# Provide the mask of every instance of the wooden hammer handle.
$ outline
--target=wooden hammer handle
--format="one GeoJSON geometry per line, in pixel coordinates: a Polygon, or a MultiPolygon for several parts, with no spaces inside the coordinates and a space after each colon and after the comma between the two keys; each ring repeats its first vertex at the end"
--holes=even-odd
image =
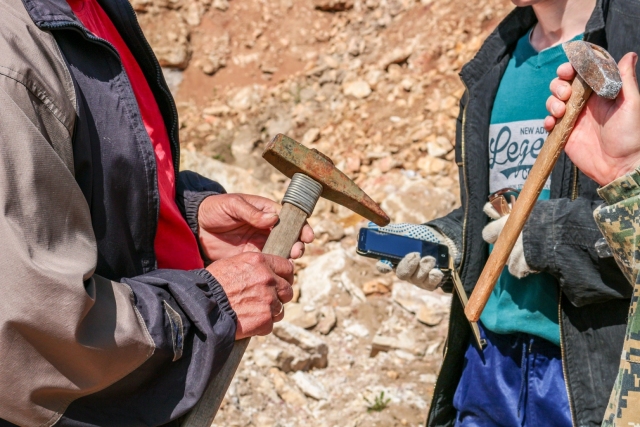
{"type": "Polygon", "coordinates": [[[534,206],[564,147],[579,115],[591,94],[592,90],[581,77],[577,75],[572,84],[572,94],[566,105],[566,112],[563,118],[559,120],[555,127],[545,142],[525,182],[524,186],[512,211],[493,249],[469,300],[465,313],[468,319],[473,322],[478,321],[485,306],[520,234],[534,206]]]}
{"type": "MultiPolygon", "coordinates": [[[[212,423],[245,352],[250,342],[250,338],[236,341],[231,353],[218,374],[214,377],[215,381],[210,381],[203,395],[198,403],[185,417],[181,423],[181,427],[209,427],[212,423]]],[[[290,252],[292,247],[298,239],[301,231],[307,218],[307,214],[299,208],[291,204],[285,203],[280,211],[278,223],[271,232],[263,249],[263,253],[289,258],[290,252]]]]}

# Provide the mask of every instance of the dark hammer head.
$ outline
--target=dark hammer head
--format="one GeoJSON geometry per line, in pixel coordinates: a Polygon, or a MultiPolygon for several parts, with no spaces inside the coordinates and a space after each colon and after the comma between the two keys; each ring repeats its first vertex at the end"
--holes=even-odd
{"type": "Polygon", "coordinates": [[[323,186],[322,197],[342,205],[350,209],[380,226],[386,225],[391,221],[385,213],[370,197],[342,172],[336,168],[334,164],[328,157],[314,149],[312,150],[282,134],[278,134],[265,148],[263,156],[266,160],[290,179],[296,173],[301,173],[312,178],[323,186]]]}
{"type": "Polygon", "coordinates": [[[564,50],[571,64],[580,76],[593,90],[597,95],[610,99],[615,99],[617,96],[622,86],[622,82],[616,62],[606,50],[601,47],[585,41],[571,41],[563,44],[564,50]]]}

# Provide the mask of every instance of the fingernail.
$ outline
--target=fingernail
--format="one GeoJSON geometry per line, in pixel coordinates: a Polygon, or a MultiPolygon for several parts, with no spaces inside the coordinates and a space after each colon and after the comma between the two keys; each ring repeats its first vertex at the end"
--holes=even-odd
{"type": "Polygon", "coordinates": [[[638,55],[635,53],[633,53],[634,60],[633,61],[634,67],[635,67],[638,61],[638,55]]]}
{"type": "Polygon", "coordinates": [[[566,92],[566,88],[561,86],[558,90],[557,93],[558,97],[560,97],[560,98],[564,96],[566,92]]]}

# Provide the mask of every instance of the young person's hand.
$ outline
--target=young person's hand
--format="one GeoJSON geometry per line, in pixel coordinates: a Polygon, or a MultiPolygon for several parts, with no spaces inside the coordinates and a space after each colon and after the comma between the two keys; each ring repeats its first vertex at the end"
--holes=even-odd
{"type": "MultiPolygon", "coordinates": [[[[271,200],[259,196],[242,194],[221,194],[208,197],[202,201],[198,211],[199,237],[199,242],[204,254],[209,260],[214,261],[246,252],[257,252],[261,251],[273,226],[277,223],[281,205],[271,200]]],[[[293,246],[290,256],[295,259],[301,257],[304,252],[304,244],[312,242],[315,234],[307,223],[302,230],[299,241],[293,246]]]]}
{"type": "Polygon", "coordinates": [[[237,316],[236,340],[256,335],[266,335],[271,333],[274,323],[284,319],[284,308],[283,304],[289,302],[293,297],[292,287],[294,270],[293,263],[285,258],[253,252],[247,252],[213,262],[206,269],[213,275],[224,290],[231,306],[237,316]]]}
{"type": "MultiPolygon", "coordinates": [[[[591,96],[586,106],[578,118],[574,129],[565,147],[565,152],[582,172],[601,185],[605,185],[618,178],[632,171],[640,165],[640,96],[636,78],[635,67],[638,57],[636,53],[628,53],[618,63],[623,84],[621,92],[615,100],[609,100],[595,95],[591,96]]],[[[568,62],[558,68],[558,78],[554,79],[550,86],[552,94],[548,99],[546,105],[551,115],[545,119],[545,128],[550,132],[556,124],[556,120],[563,116],[566,108],[565,103],[571,95],[571,86],[569,82],[575,77],[575,70],[568,62]]]]}

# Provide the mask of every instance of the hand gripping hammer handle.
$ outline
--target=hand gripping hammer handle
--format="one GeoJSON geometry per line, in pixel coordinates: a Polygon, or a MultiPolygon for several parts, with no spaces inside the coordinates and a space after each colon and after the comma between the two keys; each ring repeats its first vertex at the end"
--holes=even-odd
{"type": "MultiPolygon", "coordinates": [[[[293,176],[282,202],[283,206],[279,215],[279,221],[271,232],[262,252],[268,254],[288,258],[292,247],[298,239],[307,217],[311,214],[322,192],[323,188],[321,184],[304,174],[297,173],[293,176]]],[[[250,342],[250,337],[235,342],[233,349],[214,381],[210,381],[200,401],[181,422],[181,427],[209,427],[212,423],[245,352],[250,342]]]]}

